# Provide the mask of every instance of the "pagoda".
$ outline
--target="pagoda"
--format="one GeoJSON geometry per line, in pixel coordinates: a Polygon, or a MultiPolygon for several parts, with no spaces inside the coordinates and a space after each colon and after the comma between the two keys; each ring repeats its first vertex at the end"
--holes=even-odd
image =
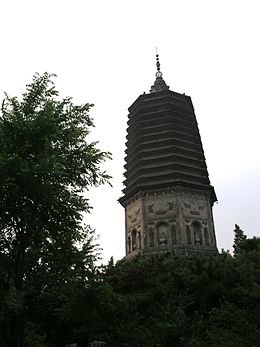
{"type": "Polygon", "coordinates": [[[125,209],[125,235],[126,257],[130,258],[140,254],[168,252],[174,252],[182,254],[199,254],[214,255],[218,253],[216,242],[212,209],[213,205],[217,200],[214,188],[210,182],[198,126],[192,102],[190,97],[170,90],[164,81],[160,66],[159,57],[156,53],[156,79],[148,94],[141,95],[129,108],[126,149],[125,177],[123,195],[119,201],[125,209]]]}

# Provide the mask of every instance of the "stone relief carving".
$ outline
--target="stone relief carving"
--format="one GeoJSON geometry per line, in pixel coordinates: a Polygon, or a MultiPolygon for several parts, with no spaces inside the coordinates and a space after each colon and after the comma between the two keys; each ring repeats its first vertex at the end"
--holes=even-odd
{"type": "Polygon", "coordinates": [[[211,217],[211,209],[209,197],[203,193],[185,192],[180,192],[177,197],[175,192],[174,194],[168,193],[159,193],[156,195],[150,195],[135,199],[126,208],[126,219],[127,227],[126,240],[128,253],[132,252],[131,256],[140,250],[155,252],[158,247],[162,249],[173,249],[178,248],[182,245],[189,244],[195,247],[209,246],[215,244],[213,238],[211,239],[212,228],[211,217]]]}
{"type": "Polygon", "coordinates": [[[164,224],[166,223],[162,223],[157,226],[158,238],[158,240],[159,244],[164,245],[168,243],[168,225],[164,224]]]}
{"type": "Polygon", "coordinates": [[[141,224],[141,208],[139,204],[138,203],[134,203],[134,204],[129,206],[127,209],[127,214],[126,212],[127,218],[127,223],[128,227],[133,227],[141,224]]]}
{"type": "Polygon", "coordinates": [[[147,209],[149,213],[158,216],[165,215],[169,212],[171,211],[171,212],[175,211],[175,201],[170,201],[172,202],[155,202],[148,205],[147,209]]]}
{"type": "Polygon", "coordinates": [[[206,214],[207,201],[200,199],[199,200],[192,198],[184,198],[183,201],[183,205],[185,213],[186,214],[196,216],[205,216],[206,214]]]}

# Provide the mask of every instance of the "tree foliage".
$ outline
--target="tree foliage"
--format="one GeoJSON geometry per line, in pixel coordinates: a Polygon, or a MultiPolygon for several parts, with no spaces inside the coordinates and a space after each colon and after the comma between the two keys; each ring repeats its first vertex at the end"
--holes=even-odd
{"type": "MultiPolygon", "coordinates": [[[[110,260],[107,266],[95,273],[89,286],[83,286],[79,284],[75,289],[70,288],[70,293],[63,304],[59,303],[52,318],[51,323],[53,330],[50,341],[55,346],[62,346],[66,343],[77,342],[79,346],[85,346],[94,340],[104,341],[111,347],[123,346],[164,347],[224,346],[231,347],[235,346],[250,347],[259,345],[260,331],[260,311],[258,303],[260,299],[260,249],[257,245],[253,250],[240,252],[235,258],[226,252],[216,256],[183,256],[170,253],[140,256],[130,260],[122,259],[115,264],[110,260]]],[[[51,313],[47,316],[43,316],[36,326],[41,326],[41,331],[45,331],[43,324],[47,323],[51,313]]],[[[259,244],[259,238],[255,238],[254,244],[259,244]]],[[[44,300],[40,305],[48,305],[44,300]]],[[[57,307],[52,303],[52,307],[57,307]]],[[[35,311],[40,308],[35,307],[35,311]]]]}
{"type": "Polygon", "coordinates": [[[53,81],[54,76],[46,73],[42,75],[35,75],[31,84],[27,85],[26,90],[21,100],[16,97],[10,97],[6,94],[2,105],[0,119],[0,232],[1,294],[5,305],[6,315],[5,321],[9,321],[9,336],[14,336],[6,344],[16,346],[22,340],[24,309],[27,298],[37,287],[43,287],[52,283],[56,286],[82,274],[86,277],[86,269],[92,262],[95,253],[93,248],[91,230],[83,224],[83,212],[88,212],[90,208],[88,200],[84,193],[90,187],[108,182],[109,176],[99,168],[101,163],[109,157],[109,153],[100,151],[95,143],[86,141],[93,123],[89,115],[92,104],[74,105],[70,97],[59,99],[53,81]],[[81,243],[81,248],[76,247],[81,243]]]}
{"type": "Polygon", "coordinates": [[[234,255],[235,255],[239,254],[241,251],[241,246],[243,242],[247,239],[247,236],[245,235],[243,230],[236,224],[235,223],[234,236],[234,245],[233,243],[234,255]]]}
{"type": "Polygon", "coordinates": [[[109,346],[119,346],[122,339],[126,346],[241,346],[258,346],[260,337],[260,312],[258,303],[260,299],[260,246],[248,252],[245,251],[235,257],[225,253],[215,257],[195,256],[180,256],[169,253],[136,258],[132,260],[121,260],[112,268],[107,269],[105,277],[116,293],[125,299],[128,303],[123,325],[118,323],[117,334],[110,336],[109,346]]]}

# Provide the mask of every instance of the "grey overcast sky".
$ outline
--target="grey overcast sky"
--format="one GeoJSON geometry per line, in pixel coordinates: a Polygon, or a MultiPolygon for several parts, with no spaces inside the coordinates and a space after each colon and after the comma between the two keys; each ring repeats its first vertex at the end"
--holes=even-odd
{"type": "Polygon", "coordinates": [[[215,188],[219,202],[214,206],[215,226],[219,249],[232,249],[234,224],[238,223],[249,236],[260,235],[260,161],[259,157],[260,141],[260,51],[259,47],[260,23],[259,0],[180,0],[152,0],[73,0],[0,0],[0,42],[1,46],[0,65],[0,92],[2,101],[4,90],[11,95],[20,95],[35,72],[49,72],[57,74],[56,84],[61,96],[73,96],[75,103],[90,102],[96,104],[91,113],[96,126],[90,138],[100,141],[100,149],[112,151],[113,160],[103,167],[113,176],[113,188],[103,187],[92,189],[88,194],[94,211],[86,219],[99,233],[105,263],[112,254],[116,260],[124,256],[124,210],[117,202],[122,189],[126,126],[128,108],[141,93],[148,92],[155,79],[155,47],[158,47],[163,75],[171,90],[191,95],[200,130],[211,182],[215,188]]]}

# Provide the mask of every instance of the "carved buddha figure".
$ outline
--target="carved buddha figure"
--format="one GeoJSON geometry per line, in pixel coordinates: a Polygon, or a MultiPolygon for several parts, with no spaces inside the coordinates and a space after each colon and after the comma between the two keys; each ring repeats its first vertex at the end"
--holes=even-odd
{"type": "Polygon", "coordinates": [[[166,244],[167,244],[168,240],[168,226],[164,223],[162,223],[157,226],[158,236],[158,240],[159,244],[163,245],[166,244]]]}

